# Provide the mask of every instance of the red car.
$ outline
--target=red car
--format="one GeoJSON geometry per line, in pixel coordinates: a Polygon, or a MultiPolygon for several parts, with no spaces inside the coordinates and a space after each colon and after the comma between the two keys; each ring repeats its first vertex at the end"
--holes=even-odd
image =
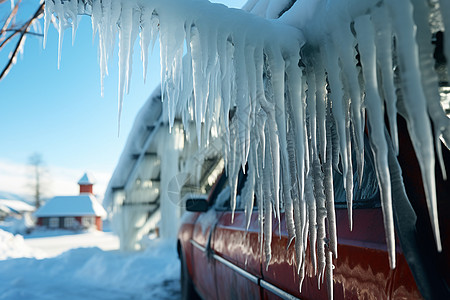
{"type": "MultiPolygon", "coordinates": [[[[400,153],[398,159],[403,171],[403,177],[392,153],[390,157],[397,248],[397,266],[392,271],[389,266],[378,186],[370,151],[366,151],[364,177],[361,189],[354,189],[353,231],[349,231],[345,195],[339,175],[335,173],[335,200],[338,237],[338,258],[333,260],[334,268],[334,299],[450,299],[449,288],[450,278],[449,238],[450,184],[442,180],[440,168],[436,169],[443,253],[436,251],[423,193],[420,172],[412,147],[406,135],[400,135],[400,153]],[[409,200],[401,192],[405,187],[409,200]]],[[[238,208],[232,223],[229,202],[229,190],[226,177],[222,175],[216,183],[207,199],[188,199],[186,205],[189,212],[185,214],[178,236],[178,251],[181,262],[182,295],[184,299],[194,299],[199,296],[204,299],[328,299],[326,282],[318,289],[318,278],[312,275],[312,268],[307,255],[306,274],[301,293],[295,265],[295,251],[292,245],[286,250],[288,238],[284,214],[281,218],[281,237],[278,231],[278,220],[273,218],[272,259],[266,271],[258,239],[259,228],[257,208],[253,210],[249,230],[246,230],[244,210],[238,208]]],[[[445,165],[450,169],[450,152],[444,149],[445,165]]],[[[241,176],[238,195],[244,184],[245,178],[241,176]]]]}

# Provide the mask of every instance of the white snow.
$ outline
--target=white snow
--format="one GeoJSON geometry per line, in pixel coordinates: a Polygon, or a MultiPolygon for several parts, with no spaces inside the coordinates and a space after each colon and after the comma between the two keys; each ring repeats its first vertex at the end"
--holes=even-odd
{"type": "Polygon", "coordinates": [[[80,248],[97,247],[104,251],[118,250],[119,246],[119,242],[117,236],[116,236],[110,232],[105,232],[93,230],[84,232],[65,230],[55,230],[37,229],[25,236],[25,244],[32,249],[35,249],[41,251],[40,257],[45,256],[46,258],[50,257],[54,257],[74,248],[80,248]]]}
{"type": "Polygon", "coordinates": [[[180,269],[176,251],[176,244],[174,240],[149,240],[146,251],[125,253],[117,251],[118,247],[118,239],[109,233],[93,232],[80,234],[24,239],[19,235],[14,236],[0,229],[0,296],[1,300],[40,299],[172,299],[180,297],[179,275],[180,269]],[[66,252],[60,253],[53,252],[52,248],[61,250],[67,245],[66,252]]]}
{"type": "Polygon", "coordinates": [[[84,185],[95,184],[96,182],[92,174],[91,174],[87,172],[83,174],[83,175],[78,182],[79,185],[84,185]]]}
{"type": "Polygon", "coordinates": [[[57,196],[52,198],[46,203],[37,210],[34,214],[35,217],[69,216],[83,216],[90,215],[99,216],[103,218],[107,216],[105,209],[98,202],[95,197],[91,194],[84,193],[84,194],[73,196],[57,196]]]}
{"type": "MultiPolygon", "coordinates": [[[[332,257],[337,258],[333,211],[331,166],[336,169],[341,164],[348,206],[350,229],[352,225],[353,164],[356,163],[361,182],[365,151],[372,151],[375,158],[376,172],[380,189],[390,266],[395,268],[395,250],[390,179],[387,156],[389,142],[398,151],[396,126],[397,108],[408,123],[408,129],[420,167],[435,240],[439,252],[441,247],[436,201],[434,148],[441,153],[440,138],[450,145],[450,121],[441,108],[435,70],[431,62],[431,31],[427,19],[428,7],[420,1],[334,0],[299,0],[278,19],[288,1],[251,0],[244,7],[249,13],[200,0],[117,1],[113,0],[93,1],[92,6],[76,7],[73,1],[46,1],[46,29],[52,13],[59,17],[59,32],[62,39],[64,28],[72,24],[77,13],[91,13],[94,28],[99,32],[100,64],[102,74],[106,74],[108,56],[112,53],[116,32],[119,36],[119,116],[124,92],[128,89],[131,73],[131,46],[140,29],[143,61],[145,69],[148,46],[159,36],[161,62],[162,98],[167,106],[167,114],[171,128],[176,116],[181,116],[184,124],[195,121],[198,146],[207,146],[210,136],[225,136],[223,153],[232,189],[232,208],[236,202],[237,173],[248,163],[249,173],[255,177],[254,192],[260,200],[260,220],[264,235],[264,248],[267,265],[271,257],[272,212],[279,219],[281,207],[286,206],[290,234],[297,236],[295,245],[300,276],[304,276],[305,245],[308,238],[313,245],[312,259],[317,254],[319,280],[322,275],[332,276],[332,257]],[[386,107],[392,137],[385,138],[383,111],[386,107]],[[364,149],[363,136],[367,117],[371,149],[364,149]],[[325,226],[329,247],[322,240],[325,226]],[[396,100],[395,89],[400,90],[402,97],[396,100]],[[360,153],[353,162],[352,152],[360,153]]],[[[443,5],[439,11],[444,21],[441,25],[449,32],[450,11],[443,5]]]]}
{"type": "Polygon", "coordinates": [[[4,207],[10,210],[12,210],[16,212],[31,212],[35,210],[35,208],[29,204],[21,200],[14,200],[4,199],[0,199],[0,208],[4,207]]]}
{"type": "Polygon", "coordinates": [[[25,243],[23,236],[19,235],[15,235],[9,232],[0,229],[0,261],[12,258],[29,257],[34,257],[38,255],[36,250],[35,251],[25,243]]]}
{"type": "Polygon", "coordinates": [[[104,205],[108,210],[112,204],[113,192],[114,187],[124,189],[134,166],[135,160],[134,156],[145,153],[148,141],[143,137],[150,136],[161,118],[162,106],[160,99],[160,92],[158,88],[152,94],[140,110],[135,119],[134,123],[127,140],[126,144],[111,178],[105,193],[104,201],[104,205]]]}

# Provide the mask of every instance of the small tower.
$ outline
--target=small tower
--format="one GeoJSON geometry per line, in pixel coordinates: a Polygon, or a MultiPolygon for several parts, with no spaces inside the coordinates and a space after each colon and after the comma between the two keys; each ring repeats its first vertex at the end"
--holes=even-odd
{"type": "Polygon", "coordinates": [[[84,173],[84,174],[80,180],[79,179],[78,183],[80,187],[80,194],[87,193],[93,194],[93,186],[95,182],[92,176],[93,175],[87,174],[89,173],[84,173]]]}

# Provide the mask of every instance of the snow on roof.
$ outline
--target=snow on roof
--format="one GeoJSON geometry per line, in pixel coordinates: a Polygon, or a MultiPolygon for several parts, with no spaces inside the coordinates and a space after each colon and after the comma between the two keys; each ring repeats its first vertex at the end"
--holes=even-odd
{"type": "Polygon", "coordinates": [[[93,215],[102,217],[106,217],[106,212],[103,207],[99,204],[94,196],[87,193],[75,196],[57,196],[50,199],[45,205],[38,209],[35,213],[35,217],[69,216],[80,216],[93,215]]]}
{"type": "Polygon", "coordinates": [[[0,199],[0,206],[8,208],[8,209],[18,213],[23,212],[31,212],[35,210],[35,208],[33,206],[26,203],[24,201],[18,200],[0,199]]]}
{"type": "Polygon", "coordinates": [[[95,182],[95,180],[91,173],[86,172],[81,178],[78,182],[79,185],[85,185],[94,184],[95,182]]]}
{"type": "Polygon", "coordinates": [[[147,150],[146,143],[147,139],[156,126],[161,120],[162,107],[161,96],[161,90],[157,87],[139,111],[136,117],[131,131],[128,136],[126,144],[123,150],[118,163],[109,182],[103,201],[105,207],[109,207],[112,203],[113,193],[113,188],[118,187],[123,187],[126,183],[131,173],[136,159],[132,157],[135,154],[140,154],[147,150]]]}
{"type": "Polygon", "coordinates": [[[15,200],[26,201],[25,197],[12,193],[4,191],[0,191],[0,199],[9,200],[15,200]]]}

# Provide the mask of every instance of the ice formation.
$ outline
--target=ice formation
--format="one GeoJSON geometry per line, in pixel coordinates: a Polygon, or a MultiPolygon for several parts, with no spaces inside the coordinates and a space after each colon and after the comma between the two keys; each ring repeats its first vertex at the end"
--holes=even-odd
{"type": "MultiPolygon", "coordinates": [[[[116,35],[119,34],[119,114],[124,93],[128,88],[131,76],[132,46],[139,33],[144,67],[146,71],[149,45],[153,45],[159,35],[163,102],[167,101],[169,122],[172,127],[176,116],[181,116],[184,123],[195,121],[199,145],[206,146],[211,136],[224,136],[223,154],[232,189],[232,208],[236,205],[237,173],[246,165],[255,190],[246,192],[257,196],[263,240],[261,245],[268,266],[271,256],[272,213],[279,219],[281,209],[285,210],[290,241],[294,240],[299,275],[304,278],[306,245],[309,238],[313,266],[320,282],[326,275],[328,283],[332,282],[332,259],[338,257],[333,192],[333,169],[342,169],[347,198],[350,226],[352,222],[353,177],[358,176],[361,183],[365,151],[373,151],[380,192],[391,269],[395,267],[395,243],[387,144],[392,143],[398,152],[396,119],[398,106],[402,108],[420,166],[430,216],[437,248],[441,250],[436,201],[434,148],[441,153],[439,138],[450,146],[450,121],[442,110],[429,40],[433,30],[428,23],[428,6],[424,1],[334,0],[272,1],[264,0],[249,0],[242,11],[201,0],[100,0],[56,1],[46,0],[46,30],[52,13],[58,16],[61,41],[64,28],[70,26],[76,30],[76,14],[91,14],[94,31],[99,37],[101,78],[107,73],[107,62],[113,51],[116,35]],[[367,118],[371,149],[364,149],[364,133],[367,118]],[[386,139],[384,115],[386,109],[391,141],[386,139]],[[403,96],[397,100],[396,89],[400,89],[403,96]],[[352,160],[352,152],[360,153],[352,160]],[[353,175],[353,163],[358,167],[353,175]],[[399,72],[394,74],[394,63],[399,72]]],[[[440,1],[441,26],[449,31],[450,10],[446,1],[440,1]]],[[[450,59],[448,43],[450,39],[446,39],[446,55],[450,59]]]]}

